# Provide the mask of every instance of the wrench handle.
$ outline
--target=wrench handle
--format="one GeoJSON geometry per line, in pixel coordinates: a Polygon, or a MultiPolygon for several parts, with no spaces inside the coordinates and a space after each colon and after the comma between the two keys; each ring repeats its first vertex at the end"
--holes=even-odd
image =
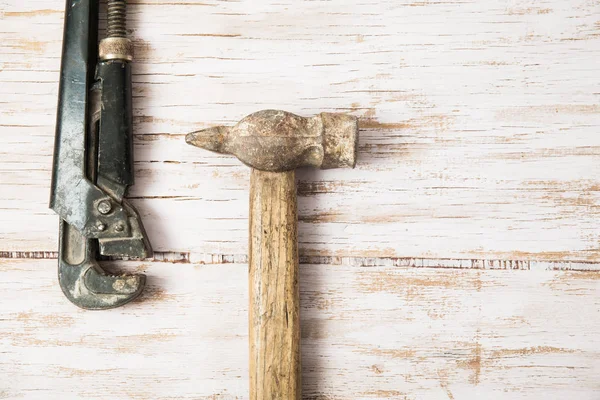
{"type": "Polygon", "coordinates": [[[297,224],[297,201],[294,171],[275,173],[252,169],[250,192],[249,258],[249,282],[250,400],[301,400],[300,326],[299,305],[297,224]]]}

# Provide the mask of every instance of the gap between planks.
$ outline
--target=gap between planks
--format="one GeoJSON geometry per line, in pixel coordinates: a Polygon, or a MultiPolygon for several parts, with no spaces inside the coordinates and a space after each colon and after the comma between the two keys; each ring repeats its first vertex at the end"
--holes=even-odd
{"type": "MultiPolygon", "coordinates": [[[[600,272],[600,262],[563,261],[523,260],[491,259],[444,259],[400,257],[369,257],[337,256],[305,256],[300,256],[300,264],[309,265],[331,265],[365,267],[398,267],[411,268],[501,270],[537,271],[544,270],[565,271],[600,272]]],[[[201,254],[186,252],[154,252],[154,257],[138,261],[143,262],[161,262],[179,264],[248,264],[248,258],[247,254],[201,254]]],[[[37,251],[0,251],[0,259],[58,259],[58,252],[37,251]]],[[[129,260],[120,258],[116,259],[111,258],[110,260],[129,260]]]]}

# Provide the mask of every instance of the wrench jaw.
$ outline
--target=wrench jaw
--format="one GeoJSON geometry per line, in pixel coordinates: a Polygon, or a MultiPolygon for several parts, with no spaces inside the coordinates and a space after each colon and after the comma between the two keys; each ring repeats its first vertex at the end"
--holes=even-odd
{"type": "Polygon", "coordinates": [[[128,216],[127,221],[126,228],[129,233],[128,237],[119,237],[99,239],[99,250],[101,255],[109,256],[133,258],[142,259],[152,257],[153,252],[151,246],[137,210],[124,199],[120,201],[128,216]]]}
{"type": "Polygon", "coordinates": [[[94,260],[89,260],[81,265],[73,266],[65,263],[61,260],[59,264],[58,276],[60,285],[64,294],[74,305],[87,310],[105,310],[120,307],[136,299],[142,292],[145,285],[146,276],[142,274],[131,275],[122,277],[107,275],[94,260]]]}
{"type": "MultiPolygon", "coordinates": [[[[86,238],[76,229],[61,220],[60,233],[58,277],[60,286],[65,296],[75,305],[85,310],[104,310],[119,307],[133,301],[142,293],[146,280],[146,276],[142,274],[125,275],[119,276],[107,274],[100,266],[96,260],[98,252],[98,241],[86,238]]],[[[148,254],[149,249],[141,249],[137,252],[148,254]]],[[[138,242],[134,240],[133,248],[138,242]]]]}

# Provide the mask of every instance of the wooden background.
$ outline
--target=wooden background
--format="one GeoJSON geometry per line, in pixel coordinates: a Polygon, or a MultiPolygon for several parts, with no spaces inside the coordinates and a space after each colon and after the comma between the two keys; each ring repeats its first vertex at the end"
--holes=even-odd
{"type": "Polygon", "coordinates": [[[185,133],[216,124],[231,124],[249,113],[266,108],[280,108],[306,116],[323,111],[349,112],[361,118],[360,160],[356,170],[298,171],[304,400],[387,399],[600,399],[600,3],[596,0],[424,0],[279,0],[129,1],[129,26],[135,46],[134,85],[136,184],[130,194],[141,213],[156,253],[154,260],[119,262],[107,268],[146,272],[149,286],[140,300],[121,309],[104,312],[79,311],[62,296],[56,280],[57,218],[48,207],[64,5],[64,0],[2,0],[0,12],[0,399],[247,399],[247,234],[249,170],[234,159],[185,146],[185,133]]]}

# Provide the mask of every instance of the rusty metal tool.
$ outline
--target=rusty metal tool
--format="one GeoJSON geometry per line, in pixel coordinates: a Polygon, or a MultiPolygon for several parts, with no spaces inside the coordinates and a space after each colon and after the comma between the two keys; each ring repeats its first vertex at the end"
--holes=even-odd
{"type": "Polygon", "coordinates": [[[301,395],[300,332],[299,303],[297,227],[297,209],[295,168],[312,167],[323,169],[346,167],[354,168],[357,158],[358,123],[356,118],[348,115],[323,113],[311,118],[303,118],[287,112],[275,110],[264,110],[248,116],[233,127],[220,126],[192,133],[185,138],[188,144],[220,153],[236,155],[243,163],[251,167],[249,239],[249,284],[250,400],[299,400],[301,395]]]}
{"type": "Polygon", "coordinates": [[[97,262],[100,256],[111,256],[141,258],[150,256],[152,251],[138,213],[124,198],[128,187],[134,183],[133,166],[131,61],[133,57],[133,45],[126,37],[126,2],[122,0],[107,0],[107,37],[98,42],[99,0],[67,0],[60,75],[59,96],[50,206],[60,217],[58,278],[63,292],[70,301],[83,309],[107,309],[117,307],[134,299],[142,292],[145,282],[144,274],[113,276],[105,273],[97,262]]]}

